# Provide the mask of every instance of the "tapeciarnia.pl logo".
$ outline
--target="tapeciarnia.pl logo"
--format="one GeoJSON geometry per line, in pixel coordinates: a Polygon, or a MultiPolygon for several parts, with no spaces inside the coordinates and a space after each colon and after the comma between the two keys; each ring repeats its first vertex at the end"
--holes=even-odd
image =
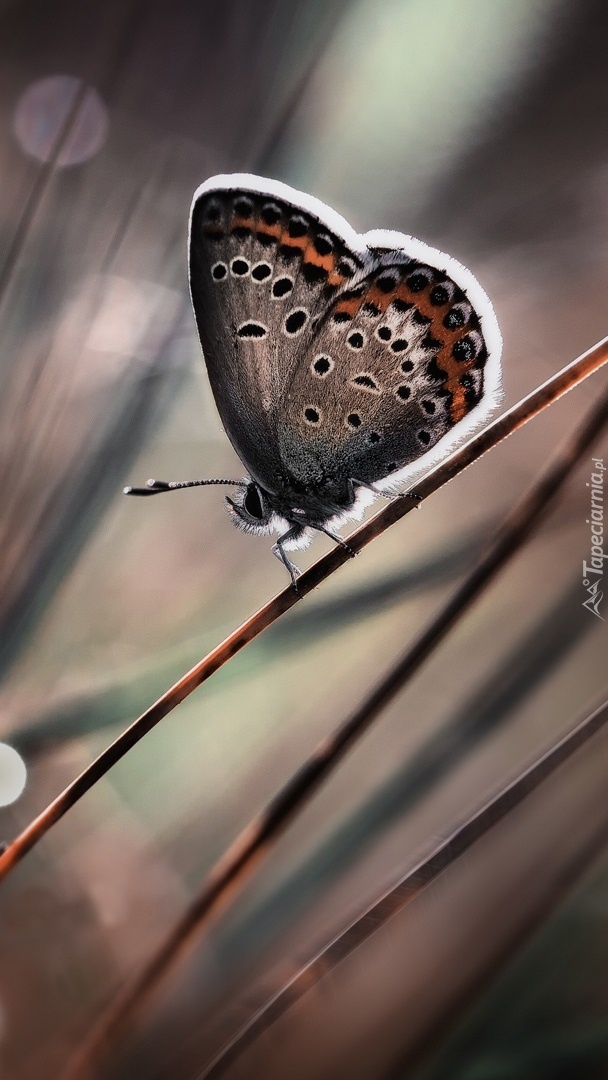
{"type": "Polygon", "coordinates": [[[590,489],[590,518],[585,521],[590,527],[590,553],[589,562],[583,560],[583,578],[582,583],[588,595],[583,602],[584,607],[604,621],[600,611],[603,595],[604,560],[608,557],[604,552],[604,476],[606,469],[603,458],[592,458],[593,468],[589,482],[586,486],[590,489]]]}

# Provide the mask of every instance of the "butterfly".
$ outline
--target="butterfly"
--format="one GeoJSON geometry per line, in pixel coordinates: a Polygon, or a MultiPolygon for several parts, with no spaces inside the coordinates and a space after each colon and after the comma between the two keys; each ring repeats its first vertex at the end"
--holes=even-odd
{"type": "Polygon", "coordinates": [[[358,235],[342,217],[319,200],[277,181],[246,174],[212,176],[196,190],[191,208],[189,236],[189,275],[192,303],[211,387],[226,433],[248,472],[246,479],[172,482],[149,481],[147,488],[126,488],[127,493],[149,495],[207,483],[232,484],[237,493],[227,501],[234,524],[255,534],[280,533],[273,550],[288,570],[295,587],[298,572],[286,551],[305,546],[316,530],[347,546],[334,530],[350,518],[360,517],[364,506],[444,453],[487,416],[499,397],[501,337],[492,304],[472,274],[454,259],[409,236],[383,229],[358,235]]]}

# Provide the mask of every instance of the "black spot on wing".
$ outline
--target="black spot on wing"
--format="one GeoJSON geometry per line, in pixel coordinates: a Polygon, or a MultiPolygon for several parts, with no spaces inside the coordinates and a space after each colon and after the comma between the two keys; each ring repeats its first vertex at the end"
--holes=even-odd
{"type": "Polygon", "coordinates": [[[285,332],[289,335],[294,335],[301,331],[305,324],[308,318],[308,313],[305,309],[299,308],[289,313],[285,320],[284,325],[285,332]]]}
{"type": "Polygon", "coordinates": [[[280,298],[288,294],[293,288],[293,282],[291,278],[286,277],[282,277],[275,280],[272,289],[272,295],[276,298],[280,298]]]}
{"type": "Polygon", "coordinates": [[[264,247],[269,247],[276,243],[277,239],[274,235],[263,230],[258,229],[256,232],[256,240],[264,247]]]}
{"type": "Polygon", "coordinates": [[[333,366],[333,362],[329,356],[321,355],[314,360],[312,366],[315,373],[320,377],[322,377],[330,372],[333,366]]]}
{"type": "Polygon", "coordinates": [[[463,338],[453,346],[452,353],[455,359],[461,362],[467,362],[473,359],[475,355],[475,348],[472,341],[468,338],[463,338]]]}
{"type": "Polygon", "coordinates": [[[276,204],[268,203],[263,206],[261,212],[261,217],[263,222],[268,225],[275,225],[281,218],[281,210],[276,204]]]}
{"type": "Polygon", "coordinates": [[[383,292],[387,294],[395,290],[398,284],[398,278],[391,274],[381,274],[376,280],[377,287],[383,292]]]}
{"type": "Polygon", "coordinates": [[[252,270],[251,275],[254,280],[261,282],[268,278],[271,274],[272,270],[270,265],[262,262],[256,265],[252,270]]]}
{"type": "Polygon", "coordinates": [[[353,384],[365,389],[376,392],[378,392],[379,388],[377,383],[371,375],[367,373],[361,373],[351,380],[353,384]]]}
{"type": "Polygon", "coordinates": [[[446,315],[443,320],[444,327],[449,330],[454,330],[463,326],[465,322],[465,318],[464,313],[461,308],[452,308],[446,315]]]}
{"type": "Polygon", "coordinates": [[[328,275],[328,271],[322,267],[316,265],[312,262],[304,262],[302,269],[303,277],[308,284],[317,284],[324,283],[327,279],[328,275]]]}
{"type": "Polygon", "coordinates": [[[247,218],[251,216],[253,212],[253,204],[251,200],[243,196],[240,196],[234,200],[234,210],[240,217],[247,218]]]}
{"type": "Polygon", "coordinates": [[[281,244],[278,249],[279,255],[286,260],[290,260],[295,258],[301,256],[301,250],[298,245],[281,244]]]}
{"type": "Polygon", "coordinates": [[[408,277],[407,282],[408,289],[413,292],[418,292],[423,290],[428,285],[429,281],[428,277],[423,273],[417,272],[408,277]]]}
{"type": "Polygon", "coordinates": [[[407,312],[412,308],[412,304],[397,297],[391,301],[391,305],[396,312],[403,314],[407,312]]]}
{"type": "Polygon", "coordinates": [[[268,332],[268,328],[262,324],[253,321],[244,323],[237,330],[238,337],[242,339],[260,339],[265,338],[268,332]]]}
{"type": "Polygon", "coordinates": [[[299,238],[305,235],[308,231],[308,223],[302,216],[293,216],[288,223],[288,232],[290,237],[295,238],[299,238]]]}
{"type": "Polygon", "coordinates": [[[356,331],[349,335],[347,342],[351,349],[358,350],[362,348],[364,344],[364,337],[360,332],[356,331]]]}
{"type": "Polygon", "coordinates": [[[437,306],[442,306],[449,302],[449,292],[444,285],[437,285],[431,290],[429,298],[432,305],[437,306]]]}
{"type": "Polygon", "coordinates": [[[319,255],[324,256],[330,254],[333,250],[334,246],[330,237],[324,234],[319,234],[313,238],[313,243],[316,250],[319,255]]]}
{"type": "Polygon", "coordinates": [[[434,356],[426,366],[426,373],[429,378],[442,382],[444,382],[447,378],[447,372],[439,366],[435,357],[434,356]]]}

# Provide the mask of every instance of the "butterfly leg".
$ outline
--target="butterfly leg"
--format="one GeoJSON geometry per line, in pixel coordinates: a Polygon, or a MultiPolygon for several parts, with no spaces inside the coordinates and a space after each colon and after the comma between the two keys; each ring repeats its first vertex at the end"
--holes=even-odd
{"type": "Polygon", "coordinates": [[[293,586],[297,594],[298,591],[297,578],[301,573],[297,566],[291,562],[286,553],[283,545],[291,540],[298,539],[302,534],[302,529],[300,525],[294,525],[288,531],[278,538],[277,542],[273,545],[272,550],[273,554],[281,561],[290,575],[293,586]]]}
{"type": "Polygon", "coordinates": [[[372,484],[352,478],[352,483],[371,491],[376,495],[391,501],[400,498],[411,498],[420,502],[422,497],[419,495],[409,491],[403,492],[388,492],[379,490],[372,484]]]}
{"type": "Polygon", "coordinates": [[[352,557],[355,557],[358,553],[351,548],[346,541],[344,541],[341,537],[322,525],[314,525],[309,526],[317,531],[320,531],[330,538],[336,543],[343,547],[352,557]]]}

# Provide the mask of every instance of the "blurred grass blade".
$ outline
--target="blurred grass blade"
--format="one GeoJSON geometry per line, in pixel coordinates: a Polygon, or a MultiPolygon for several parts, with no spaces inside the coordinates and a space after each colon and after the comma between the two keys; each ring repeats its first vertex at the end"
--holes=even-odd
{"type": "Polygon", "coordinates": [[[608,839],[608,805],[602,795],[608,781],[607,725],[608,703],[604,703],[442,842],[433,853],[387,891],[261,1007],[195,1080],[208,1080],[235,1075],[263,1076],[270,1080],[288,1075],[296,1080],[347,1074],[355,1080],[410,1076],[421,1055],[437,1046],[445,1028],[547,917],[606,846],[608,839]],[[345,1013],[357,1017],[357,1037],[343,1019],[345,1013]],[[387,1028],[385,1017],[399,1014],[402,1021],[387,1028]]]}
{"type": "Polygon", "coordinates": [[[256,907],[244,916],[230,943],[231,952],[242,957],[253,940],[259,945],[271,926],[273,935],[280,933],[287,921],[292,922],[309,906],[313,904],[382,838],[391,827],[409,814],[476,749],[515,716],[518,706],[547,680],[588,634],[598,629],[580,603],[579,584],[565,591],[469,696],[458,710],[436,733],[431,734],[406,762],[342,824],[332,831],[309,859],[300,865],[273,893],[261,908],[256,907]]]}

